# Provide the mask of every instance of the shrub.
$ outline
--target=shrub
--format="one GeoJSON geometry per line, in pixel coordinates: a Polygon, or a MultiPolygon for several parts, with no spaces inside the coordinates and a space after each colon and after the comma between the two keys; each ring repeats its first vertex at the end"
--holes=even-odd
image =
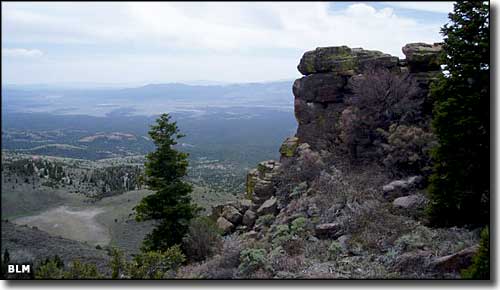
{"type": "Polygon", "coordinates": [[[244,277],[251,277],[255,275],[260,269],[266,271],[270,270],[269,264],[267,257],[267,253],[265,249],[257,249],[249,248],[251,249],[246,249],[241,252],[240,257],[241,262],[238,268],[238,272],[244,277]]]}
{"type": "Polygon", "coordinates": [[[269,263],[272,268],[272,272],[279,274],[279,272],[294,273],[298,273],[305,264],[305,259],[303,255],[298,255],[292,256],[288,255],[286,250],[280,246],[273,249],[269,254],[269,263]]]}
{"type": "Polygon", "coordinates": [[[255,224],[258,225],[266,226],[267,227],[271,225],[275,219],[275,216],[271,214],[266,214],[268,215],[265,215],[258,217],[255,224]]]}
{"type": "Polygon", "coordinates": [[[76,260],[74,260],[68,271],[64,272],[63,277],[65,279],[102,279],[103,277],[98,271],[96,265],[94,264],[81,263],[80,261],[76,260]]]}
{"type": "Polygon", "coordinates": [[[299,217],[292,222],[292,226],[290,227],[287,225],[278,225],[275,230],[272,236],[272,244],[273,248],[279,247],[283,249],[290,255],[296,255],[302,253],[304,248],[305,229],[306,219],[301,217],[299,217]]]}
{"type": "Polygon", "coordinates": [[[377,128],[388,129],[390,125],[395,123],[402,124],[415,124],[422,121],[422,117],[420,113],[423,100],[419,95],[419,91],[415,81],[407,74],[396,74],[386,69],[378,68],[371,68],[364,75],[351,78],[351,84],[354,95],[346,100],[349,105],[341,114],[338,125],[340,130],[339,136],[345,149],[350,153],[350,157],[354,160],[358,158],[358,147],[362,147],[364,153],[370,152],[369,148],[380,140],[380,135],[376,130],[377,128]]]}
{"type": "Polygon", "coordinates": [[[473,262],[470,267],[462,271],[461,277],[465,279],[481,279],[490,280],[490,263],[489,234],[489,228],[485,227],[481,233],[481,238],[479,250],[473,258],[473,262]]]}
{"type": "Polygon", "coordinates": [[[389,210],[390,205],[384,204],[375,200],[369,200],[362,203],[355,202],[346,204],[346,207],[342,210],[342,214],[339,220],[345,232],[352,234],[353,243],[358,242],[362,245],[364,249],[370,250],[374,250],[378,252],[383,252],[393,245],[396,239],[404,233],[408,232],[410,226],[403,221],[403,217],[391,214],[389,210]]]}
{"type": "Polygon", "coordinates": [[[171,278],[175,276],[175,273],[179,266],[185,261],[185,257],[181,250],[179,245],[176,245],[169,248],[165,251],[154,251],[144,252],[136,256],[133,262],[128,265],[128,275],[133,279],[154,279],[171,278]]]}
{"type": "Polygon", "coordinates": [[[430,150],[435,144],[435,138],[433,134],[415,126],[398,125],[392,124],[387,131],[380,129],[379,131],[387,142],[380,145],[382,151],[383,163],[395,176],[406,176],[414,174],[418,174],[430,171],[430,150]]]}
{"type": "Polygon", "coordinates": [[[334,260],[338,255],[342,253],[342,248],[339,242],[337,241],[332,241],[329,247],[328,248],[328,255],[330,260],[334,260]]]}
{"type": "Polygon", "coordinates": [[[116,279],[121,278],[121,274],[123,274],[126,269],[126,262],[124,258],[123,252],[113,247],[110,251],[111,259],[110,263],[110,267],[112,272],[111,277],[112,279],[116,279]]]}
{"type": "Polygon", "coordinates": [[[213,221],[207,217],[199,217],[191,220],[187,235],[183,239],[183,249],[184,249],[188,259],[192,261],[202,261],[214,255],[219,250],[222,245],[222,241],[219,229],[213,221]]]}
{"type": "Polygon", "coordinates": [[[64,272],[63,268],[59,266],[57,262],[53,260],[46,260],[36,269],[35,274],[35,278],[38,279],[62,279],[64,274],[64,272]]]}
{"type": "Polygon", "coordinates": [[[290,232],[292,235],[299,236],[303,236],[306,230],[307,220],[305,217],[299,217],[295,219],[294,219],[291,224],[290,227],[290,232]]]}
{"type": "Polygon", "coordinates": [[[179,278],[213,279],[230,279],[234,278],[240,262],[240,255],[242,248],[240,240],[235,236],[225,236],[223,243],[223,247],[222,251],[211,258],[207,259],[205,262],[198,264],[190,264],[180,269],[178,275],[179,278]]]}

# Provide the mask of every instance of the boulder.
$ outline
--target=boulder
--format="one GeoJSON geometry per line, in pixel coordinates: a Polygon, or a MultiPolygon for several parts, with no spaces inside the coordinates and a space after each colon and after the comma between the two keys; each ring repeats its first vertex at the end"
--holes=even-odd
{"type": "Polygon", "coordinates": [[[347,234],[345,235],[340,236],[337,240],[339,243],[341,247],[344,252],[348,252],[349,250],[349,243],[352,237],[352,236],[347,234]]]}
{"type": "Polygon", "coordinates": [[[219,229],[224,233],[222,234],[227,234],[231,232],[234,228],[234,225],[226,219],[223,217],[219,217],[217,220],[216,224],[219,229]]]}
{"type": "Polygon", "coordinates": [[[256,214],[260,216],[270,214],[275,215],[277,212],[277,200],[275,196],[272,197],[264,202],[258,209],[256,214]]]}
{"type": "Polygon", "coordinates": [[[307,75],[315,73],[328,72],[344,72],[355,69],[356,63],[355,59],[350,48],[346,46],[337,46],[335,47],[319,47],[312,51],[304,53],[297,68],[303,75],[307,75]]]}
{"type": "Polygon", "coordinates": [[[405,45],[402,49],[403,54],[405,54],[408,65],[410,72],[416,72],[435,71],[440,70],[440,55],[442,51],[442,45],[438,43],[431,44],[421,43],[411,43],[405,45]]]}
{"type": "Polygon", "coordinates": [[[292,157],[294,156],[295,152],[296,149],[299,143],[299,139],[296,137],[288,137],[282,144],[279,150],[281,157],[281,158],[292,157]]]}
{"type": "Polygon", "coordinates": [[[395,208],[407,210],[419,210],[424,209],[428,201],[426,197],[420,194],[412,194],[414,195],[410,195],[402,197],[397,198],[393,201],[393,205],[395,208]]]}
{"type": "Polygon", "coordinates": [[[320,224],[315,227],[315,236],[319,238],[325,239],[336,239],[342,236],[342,232],[341,225],[338,223],[323,223],[325,224],[320,224]]]}
{"type": "Polygon", "coordinates": [[[239,213],[244,213],[249,209],[253,207],[253,204],[251,200],[247,199],[240,199],[236,204],[237,209],[241,212],[239,213]]]}
{"type": "Polygon", "coordinates": [[[242,224],[250,228],[254,226],[257,217],[256,213],[251,210],[247,210],[243,216],[242,224]]]}
{"type": "Polygon", "coordinates": [[[417,187],[421,182],[423,178],[420,176],[413,176],[403,180],[397,180],[393,181],[388,184],[383,186],[382,189],[384,197],[389,200],[403,196],[407,195],[408,191],[417,187]]]}
{"type": "Polygon", "coordinates": [[[409,274],[419,272],[424,272],[429,263],[432,252],[423,250],[415,250],[417,251],[407,252],[397,256],[392,267],[396,271],[402,273],[407,273],[409,274]]]}
{"type": "Polygon", "coordinates": [[[431,270],[436,271],[443,273],[457,273],[471,265],[473,256],[476,254],[479,248],[479,245],[475,245],[470,247],[469,247],[458,252],[453,254],[441,257],[436,258],[432,260],[429,266],[431,270]]]}
{"type": "Polygon", "coordinates": [[[397,68],[399,60],[398,58],[375,50],[365,50],[361,48],[354,48],[352,49],[346,46],[335,46],[333,47],[319,47],[314,50],[304,53],[297,68],[304,75],[308,75],[320,73],[334,72],[339,75],[349,76],[375,67],[382,67],[390,69],[397,68]]]}
{"type": "Polygon", "coordinates": [[[238,209],[231,205],[226,205],[223,209],[222,213],[222,217],[223,217],[227,220],[233,224],[238,224],[240,223],[242,219],[242,215],[238,210],[238,209]]]}

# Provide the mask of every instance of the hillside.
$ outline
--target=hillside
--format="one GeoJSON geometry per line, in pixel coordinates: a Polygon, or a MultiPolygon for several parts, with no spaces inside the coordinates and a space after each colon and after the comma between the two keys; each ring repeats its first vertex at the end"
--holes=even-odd
{"type": "Polygon", "coordinates": [[[428,147],[434,141],[429,129],[430,114],[428,94],[429,85],[439,72],[440,44],[415,43],[402,47],[407,59],[400,59],[380,52],[346,47],[325,47],[305,52],[297,68],[304,76],[294,82],[295,112],[298,123],[297,133],[285,141],[280,149],[281,159],[264,161],[247,174],[246,189],[247,199],[214,207],[213,216],[218,226],[227,236],[224,242],[224,251],[203,263],[187,266],[181,270],[180,277],[215,278],[256,278],[401,279],[415,278],[424,279],[460,278],[460,271],[469,265],[479,243],[479,229],[455,228],[431,228],[425,218],[424,209],[428,201],[425,190],[429,169],[428,147]],[[233,258],[239,254],[239,262],[233,258]]]}
{"type": "Polygon", "coordinates": [[[35,261],[35,265],[48,257],[52,257],[56,255],[60,256],[66,265],[76,260],[82,262],[95,264],[102,273],[108,273],[109,269],[109,257],[105,250],[99,250],[90,245],[76,241],[50,235],[43,231],[26,226],[19,226],[9,222],[2,221],[2,254],[7,248],[10,254],[10,260],[14,262],[23,263],[35,261]]]}

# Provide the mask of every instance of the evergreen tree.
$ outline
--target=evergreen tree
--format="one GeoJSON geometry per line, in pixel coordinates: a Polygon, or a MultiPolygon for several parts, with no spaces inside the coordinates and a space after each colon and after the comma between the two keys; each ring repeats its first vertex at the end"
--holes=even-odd
{"type": "Polygon", "coordinates": [[[158,224],[151,233],[146,236],[142,249],[146,251],[155,250],[164,250],[177,244],[181,244],[184,236],[187,232],[190,220],[196,215],[197,207],[192,204],[190,194],[193,188],[182,179],[187,173],[187,154],[177,151],[174,147],[178,139],[184,136],[179,131],[176,122],[171,122],[169,114],[164,114],[156,120],[157,124],[152,126],[149,134],[156,147],[156,151],[148,154],[145,166],[145,182],[155,193],[142,199],[136,208],[136,217],[137,221],[156,220],[158,224]]]}
{"type": "Polygon", "coordinates": [[[3,275],[7,274],[7,269],[8,265],[10,262],[10,255],[8,250],[6,248],[2,257],[1,266],[1,272],[3,275]]]}
{"type": "Polygon", "coordinates": [[[489,228],[485,227],[481,233],[481,238],[479,248],[477,252],[473,258],[473,262],[470,267],[462,271],[461,277],[465,279],[479,279],[486,280],[490,279],[490,257],[489,238],[490,240],[489,232],[489,228]]]}
{"type": "Polygon", "coordinates": [[[489,143],[490,102],[489,75],[489,2],[471,1],[459,1],[454,6],[454,11],[448,15],[451,21],[440,30],[444,36],[444,73],[432,88],[431,95],[435,101],[432,124],[439,143],[433,152],[434,170],[430,179],[429,194],[431,201],[428,211],[431,223],[438,226],[461,225],[480,225],[489,223],[490,150],[489,143]]]}

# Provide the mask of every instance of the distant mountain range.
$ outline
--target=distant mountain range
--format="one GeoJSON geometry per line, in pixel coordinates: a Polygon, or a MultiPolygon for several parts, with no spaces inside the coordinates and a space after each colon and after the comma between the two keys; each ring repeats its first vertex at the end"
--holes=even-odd
{"type": "Polygon", "coordinates": [[[264,107],[292,109],[293,104],[292,87],[292,81],[279,81],[277,82],[230,84],[199,84],[195,85],[178,83],[154,84],[131,88],[78,87],[49,85],[5,85],[2,89],[2,108],[4,112],[40,112],[56,114],[77,114],[103,116],[111,113],[145,115],[151,115],[168,112],[204,107],[264,107]]]}

